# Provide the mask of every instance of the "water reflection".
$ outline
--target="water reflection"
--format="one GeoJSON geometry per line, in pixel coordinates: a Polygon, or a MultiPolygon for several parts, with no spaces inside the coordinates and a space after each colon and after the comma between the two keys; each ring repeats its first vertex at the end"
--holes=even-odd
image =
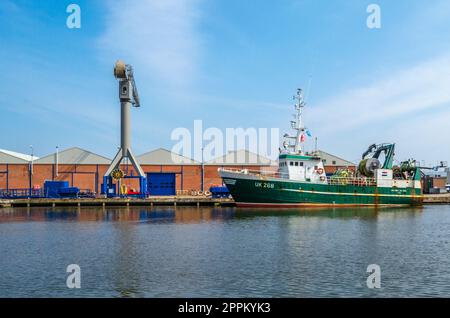
{"type": "Polygon", "coordinates": [[[414,215],[423,211],[423,207],[401,207],[391,208],[393,207],[385,208],[365,207],[343,208],[335,208],[326,207],[322,208],[316,208],[278,209],[259,209],[239,208],[235,209],[235,217],[245,218],[260,217],[311,217],[334,218],[352,218],[373,219],[382,216],[384,217],[390,214],[397,215],[397,216],[414,215]]]}
{"type": "MultiPolygon", "coordinates": [[[[117,292],[120,297],[138,297],[141,289],[140,280],[141,282],[141,270],[140,266],[146,262],[142,260],[142,255],[135,244],[138,240],[136,231],[134,231],[131,224],[127,222],[121,222],[119,223],[115,223],[116,227],[114,238],[116,250],[111,263],[113,274],[113,289],[117,292]]],[[[132,214],[126,208],[124,215],[128,216],[132,214]]],[[[113,214],[110,212],[105,212],[109,215],[113,214]]]]}
{"type": "Polygon", "coordinates": [[[0,257],[0,297],[223,297],[353,297],[358,296],[395,297],[438,295],[447,297],[450,293],[450,243],[448,236],[450,229],[450,206],[427,206],[423,208],[379,209],[368,208],[259,210],[255,209],[178,207],[44,208],[0,209],[0,254],[7,257],[0,257]],[[82,267],[82,288],[77,291],[66,289],[66,265],[77,263],[82,267]],[[382,290],[368,290],[366,286],[368,264],[379,264],[382,269],[382,290]]]}
{"type": "Polygon", "coordinates": [[[412,217],[423,212],[423,207],[393,208],[375,208],[371,207],[353,208],[274,209],[265,209],[205,207],[84,207],[73,208],[69,207],[56,207],[52,208],[35,207],[31,208],[3,208],[0,212],[0,223],[9,222],[41,221],[88,222],[129,222],[152,223],[201,223],[213,221],[224,221],[232,219],[243,219],[261,217],[272,217],[339,218],[346,219],[350,218],[371,219],[391,217],[395,218],[402,217],[412,217]]]}

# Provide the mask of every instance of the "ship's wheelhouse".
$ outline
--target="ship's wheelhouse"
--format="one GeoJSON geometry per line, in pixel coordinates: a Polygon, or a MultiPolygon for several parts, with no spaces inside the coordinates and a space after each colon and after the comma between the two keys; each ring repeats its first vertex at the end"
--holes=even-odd
{"type": "Polygon", "coordinates": [[[312,182],[317,183],[326,183],[326,176],[324,167],[320,157],[303,155],[287,154],[280,154],[279,159],[279,166],[278,171],[281,177],[287,179],[298,181],[312,182]]]}

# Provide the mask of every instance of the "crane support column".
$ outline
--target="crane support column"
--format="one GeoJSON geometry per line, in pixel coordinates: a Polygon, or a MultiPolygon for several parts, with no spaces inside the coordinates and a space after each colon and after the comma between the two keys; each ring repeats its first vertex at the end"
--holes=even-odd
{"type": "Polygon", "coordinates": [[[130,112],[131,106],[140,107],[139,98],[134,80],[133,70],[131,66],[119,60],[116,63],[114,70],[114,75],[119,81],[119,95],[121,106],[121,146],[110,165],[104,176],[103,193],[107,194],[108,188],[112,181],[111,175],[114,170],[119,169],[121,162],[126,158],[130,159],[131,162],[139,177],[140,183],[140,190],[141,196],[146,196],[146,181],[145,174],[131,150],[131,139],[130,126],[131,128],[130,112]]]}

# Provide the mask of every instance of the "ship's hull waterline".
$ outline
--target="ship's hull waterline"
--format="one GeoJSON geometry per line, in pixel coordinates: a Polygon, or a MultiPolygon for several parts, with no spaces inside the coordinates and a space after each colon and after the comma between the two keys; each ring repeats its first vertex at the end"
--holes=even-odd
{"type": "Polygon", "coordinates": [[[261,178],[257,176],[222,171],[221,175],[237,206],[242,207],[270,207],[275,208],[316,207],[325,207],[380,206],[402,206],[421,205],[423,201],[423,196],[420,188],[408,188],[382,187],[362,185],[342,184],[335,185],[325,184],[318,184],[307,182],[301,182],[289,180],[283,180],[276,178],[261,178]]]}

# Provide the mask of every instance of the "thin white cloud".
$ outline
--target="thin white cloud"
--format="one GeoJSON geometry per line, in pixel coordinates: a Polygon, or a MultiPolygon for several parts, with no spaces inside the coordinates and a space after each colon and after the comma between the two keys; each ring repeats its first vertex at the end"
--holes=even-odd
{"type": "Polygon", "coordinates": [[[198,4],[200,0],[141,0],[137,1],[126,0],[122,1],[109,1],[106,22],[106,31],[101,37],[99,42],[102,52],[125,60],[140,69],[139,74],[147,74],[153,80],[175,88],[189,86],[196,74],[200,43],[196,25],[199,18],[198,4]]]}
{"type": "Polygon", "coordinates": [[[421,161],[425,161],[427,165],[437,165],[439,161],[450,161],[450,147],[448,147],[448,138],[450,135],[450,111],[444,108],[439,111],[433,112],[429,114],[425,114],[408,120],[400,121],[395,125],[391,125],[385,132],[386,135],[395,135],[397,144],[397,159],[403,159],[414,158],[421,161]]]}
{"type": "Polygon", "coordinates": [[[394,73],[387,77],[377,78],[369,85],[362,85],[345,91],[335,96],[330,97],[315,105],[310,105],[305,113],[307,126],[319,137],[319,147],[331,152],[339,154],[352,160],[358,160],[360,154],[370,143],[393,142],[397,144],[397,159],[406,159],[410,157],[434,161],[450,159],[450,148],[446,146],[450,133],[448,121],[450,117],[450,53],[417,64],[394,73]]]}
{"type": "Polygon", "coordinates": [[[335,97],[328,99],[316,106],[311,108],[312,125],[320,125],[320,123],[330,123],[321,128],[322,133],[337,133],[368,125],[386,124],[390,122],[394,123],[405,117],[418,112],[431,110],[444,105],[450,102],[450,55],[446,55],[422,63],[418,65],[393,74],[389,77],[376,79],[373,84],[349,90],[335,97]]]}

